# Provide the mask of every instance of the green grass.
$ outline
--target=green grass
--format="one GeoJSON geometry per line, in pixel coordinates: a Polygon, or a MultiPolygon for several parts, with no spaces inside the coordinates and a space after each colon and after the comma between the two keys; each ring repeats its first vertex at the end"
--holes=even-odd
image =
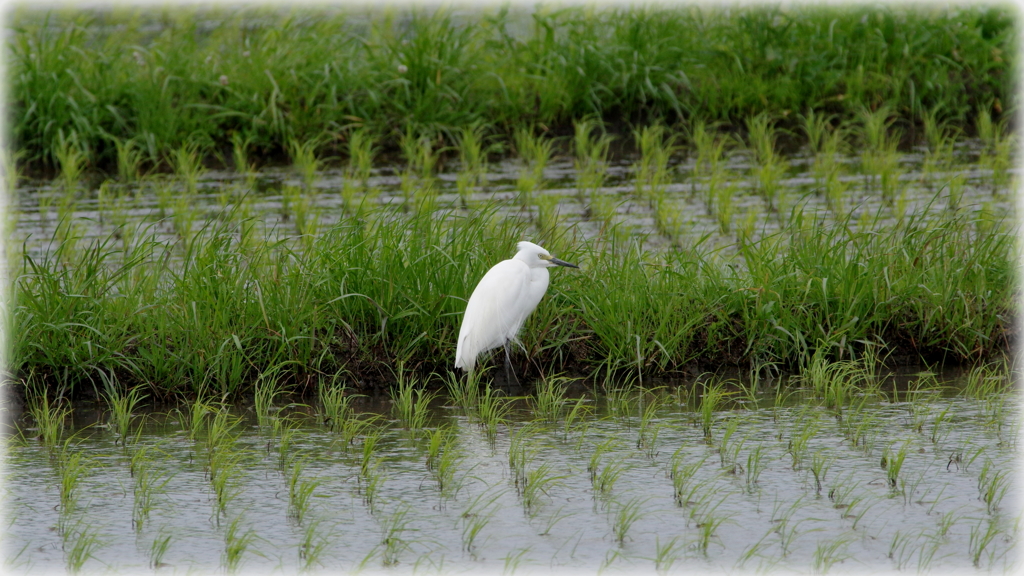
{"type": "MultiPolygon", "coordinates": [[[[490,218],[493,206],[470,218],[451,211],[405,214],[386,207],[348,218],[297,246],[266,238],[250,223],[212,221],[191,236],[168,245],[145,227],[126,248],[114,235],[74,245],[66,241],[44,255],[25,252],[14,266],[9,333],[20,335],[11,342],[10,368],[22,381],[29,377],[51,391],[99,388],[98,373],[112,375],[128,394],[139,385],[157,399],[202,395],[218,399],[237,398],[260,382],[261,398],[280,387],[332,378],[344,370],[352,379],[390,382],[399,365],[414,374],[444,373],[450,365],[465,299],[488,267],[513,253],[512,242],[527,235],[526,221],[490,218]]],[[[856,357],[878,346],[932,362],[979,361],[1005,348],[1015,291],[1012,234],[1004,225],[982,228],[973,213],[958,213],[934,219],[909,214],[901,223],[860,230],[847,219],[831,224],[795,220],[771,236],[738,244],[739,254],[729,258],[706,246],[687,251],[652,252],[613,238],[567,241],[558,255],[583,266],[581,273],[555,276],[548,294],[520,333],[531,362],[516,353],[512,359],[520,376],[535,370],[590,375],[608,371],[668,375],[695,365],[744,363],[753,358],[794,368],[816,354],[820,361],[856,357]]],[[[822,391],[828,405],[838,409],[848,400],[848,390],[830,385],[822,391]]]]}
{"type": "MultiPolygon", "coordinates": [[[[12,14],[7,68],[13,141],[27,167],[62,172],[64,181],[73,183],[76,170],[106,170],[129,179],[157,168],[177,167],[196,175],[198,156],[216,162],[220,150],[234,149],[233,164],[247,172],[251,162],[290,159],[298,168],[333,156],[359,158],[377,145],[383,152],[396,152],[403,135],[438,137],[433,146],[472,165],[485,133],[507,151],[517,129],[536,126],[562,135],[587,116],[610,123],[686,123],[696,118],[740,128],[748,118],[764,113],[799,134],[799,115],[813,112],[852,120],[863,110],[887,107],[900,130],[914,130],[928,110],[942,109],[943,118],[980,133],[1014,107],[1014,12],[1007,6],[957,8],[852,6],[847,7],[755,6],[730,8],[677,6],[495,8],[454,15],[450,9],[378,9],[168,8],[155,11],[127,8],[112,11],[19,9],[12,14]],[[364,129],[374,138],[355,138],[364,129]]],[[[992,157],[998,167],[1006,164],[996,145],[992,157]]]]}

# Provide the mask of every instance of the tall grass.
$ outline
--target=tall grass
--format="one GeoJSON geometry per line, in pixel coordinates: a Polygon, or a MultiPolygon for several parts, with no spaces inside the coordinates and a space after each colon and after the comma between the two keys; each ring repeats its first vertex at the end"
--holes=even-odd
{"type": "Polygon", "coordinates": [[[57,156],[73,138],[89,169],[117,165],[132,141],[141,156],[122,162],[125,177],[174,164],[174,154],[199,141],[211,160],[238,135],[252,155],[267,158],[287,153],[290,142],[306,143],[325,136],[320,154],[350,153],[344,135],[364,128],[380,136],[381,149],[394,151],[407,128],[418,134],[440,134],[445,146],[454,146],[473,126],[493,126],[506,139],[524,125],[566,130],[583,117],[644,122],[698,118],[740,126],[745,119],[763,112],[777,119],[814,109],[851,120],[861,109],[887,105],[904,125],[915,122],[923,111],[940,107],[963,127],[978,122],[978,113],[1013,109],[1012,71],[1015,64],[1013,12],[1005,7],[979,6],[953,10],[895,6],[748,6],[728,8],[631,6],[491,9],[453,14],[452,9],[368,11],[365,24],[354,23],[351,9],[304,8],[291,17],[270,8],[181,8],[158,14],[138,8],[107,12],[82,9],[55,12],[26,8],[13,15],[9,71],[13,140],[30,167],[54,169],[64,166],[57,156]]]}

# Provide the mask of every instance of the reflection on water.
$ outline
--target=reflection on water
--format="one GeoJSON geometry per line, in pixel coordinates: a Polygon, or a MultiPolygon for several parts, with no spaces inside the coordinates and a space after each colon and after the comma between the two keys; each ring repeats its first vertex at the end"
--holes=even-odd
{"type": "Polygon", "coordinates": [[[508,421],[489,437],[477,411],[436,399],[424,430],[409,430],[393,419],[389,400],[361,400],[355,418],[385,417],[358,430],[348,444],[339,425],[324,424],[313,407],[289,406],[259,421],[251,407],[230,410],[240,420],[221,441],[211,440],[213,417],[189,440],[189,411],[157,411],[136,419],[139,434],[124,447],[99,413],[79,408],[68,452],[50,452],[35,439],[7,438],[4,549],[9,571],[55,571],[74,564],[73,553],[88,544],[83,569],[134,573],[158,563],[167,574],[227,568],[294,571],[304,567],[335,571],[395,567],[403,572],[626,570],[778,569],[822,572],[909,569],[1008,571],[1018,567],[1018,485],[1013,474],[1019,429],[1018,408],[1012,395],[980,400],[934,392],[854,399],[840,415],[801,395],[776,403],[773,391],[753,402],[734,392],[709,417],[709,439],[696,401],[683,386],[646,394],[577,392],[553,420],[536,419],[535,402],[517,401],[508,421]],[[68,453],[80,453],[84,465],[69,509],[62,508],[61,483],[69,468],[68,453]],[[441,426],[452,430],[447,443],[440,434],[431,459],[431,437],[441,426]],[[567,415],[576,402],[591,415],[581,419],[567,415]]]}

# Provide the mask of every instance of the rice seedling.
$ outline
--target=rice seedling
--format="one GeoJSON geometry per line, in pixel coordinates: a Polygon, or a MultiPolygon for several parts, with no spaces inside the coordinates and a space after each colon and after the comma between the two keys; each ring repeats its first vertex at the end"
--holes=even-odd
{"type": "Polygon", "coordinates": [[[981,499],[986,505],[987,510],[991,514],[998,510],[1002,499],[1009,488],[1008,470],[994,470],[994,463],[987,458],[978,476],[978,488],[981,499]]]}
{"type": "Polygon", "coordinates": [[[278,379],[281,367],[277,366],[268,370],[260,372],[254,384],[253,403],[253,409],[256,414],[258,424],[262,430],[272,426],[271,421],[271,413],[275,406],[276,400],[283,395],[284,391],[278,379]]]}
{"type": "Polygon", "coordinates": [[[674,564],[680,560],[683,549],[683,542],[678,535],[670,540],[663,544],[660,541],[660,537],[656,537],[654,562],[657,573],[661,574],[665,574],[669,572],[674,564]]]}
{"type": "Polygon", "coordinates": [[[544,463],[534,468],[524,472],[522,482],[517,483],[517,490],[526,513],[531,519],[538,512],[544,497],[549,497],[549,491],[555,487],[560,485],[567,475],[554,475],[550,463],[544,463]]]}
{"type": "Polygon", "coordinates": [[[590,457],[587,469],[592,485],[596,482],[597,475],[600,467],[601,459],[604,454],[617,448],[619,444],[618,440],[614,437],[610,437],[605,439],[602,443],[595,445],[590,457]]]}
{"type": "MultiPolygon", "coordinates": [[[[61,521],[58,525],[66,527],[66,523],[77,506],[79,489],[81,481],[92,465],[82,454],[69,437],[57,453],[55,460],[59,483],[59,489],[60,513],[61,521]]],[[[62,534],[67,530],[61,530],[62,534]]]]}
{"type": "Polygon", "coordinates": [[[488,439],[493,442],[496,435],[498,426],[507,422],[507,418],[513,406],[513,399],[505,396],[502,392],[493,388],[488,383],[478,398],[476,413],[488,439]]]}
{"type": "Polygon", "coordinates": [[[849,535],[843,535],[835,539],[819,541],[815,549],[813,556],[813,565],[816,573],[825,574],[836,564],[842,562],[850,557],[845,551],[851,541],[849,535]]]}
{"type": "Polygon", "coordinates": [[[359,480],[359,489],[361,493],[363,502],[372,513],[375,509],[377,499],[376,498],[387,477],[385,471],[380,468],[384,458],[376,457],[362,465],[359,480]]]}
{"type": "Polygon", "coordinates": [[[950,426],[947,419],[952,416],[950,412],[953,408],[953,403],[948,403],[945,408],[938,412],[932,420],[930,428],[929,439],[933,444],[937,444],[945,439],[948,435],[950,431],[950,426]]]}
{"type": "Polygon", "coordinates": [[[114,142],[116,152],[118,176],[121,181],[127,183],[132,183],[137,181],[142,178],[142,164],[144,159],[143,152],[138,143],[135,139],[116,139],[115,137],[114,142]]]}
{"type": "Polygon", "coordinates": [[[304,239],[304,243],[308,245],[312,243],[312,239],[317,235],[320,228],[321,218],[321,209],[317,206],[315,198],[310,192],[307,191],[300,194],[294,206],[293,215],[293,220],[296,230],[304,239]]]}
{"type": "Polygon", "coordinates": [[[519,177],[521,181],[525,179],[533,183],[532,189],[536,189],[543,181],[545,169],[553,156],[554,148],[554,141],[541,135],[535,135],[532,127],[517,127],[513,133],[514,144],[516,152],[525,165],[519,177]]]}
{"type": "Polygon", "coordinates": [[[852,520],[851,528],[856,530],[858,525],[861,521],[873,507],[876,502],[871,502],[863,497],[849,499],[849,505],[845,513],[842,514],[842,518],[852,520]]]}
{"type": "Polygon", "coordinates": [[[245,137],[239,132],[235,132],[231,134],[232,157],[235,171],[246,176],[247,186],[251,187],[255,182],[256,167],[250,158],[249,150],[253,140],[251,136],[245,137]]]}
{"type": "Polygon", "coordinates": [[[779,182],[785,172],[785,163],[775,151],[777,136],[774,121],[765,113],[761,113],[747,119],[746,123],[749,134],[749,145],[753,151],[757,166],[753,168],[754,176],[758,182],[760,192],[770,209],[776,209],[776,203],[779,190],[779,182]]]}
{"type": "Polygon", "coordinates": [[[281,210],[281,216],[284,221],[293,220],[302,198],[302,191],[299,187],[287,184],[284,184],[281,189],[281,198],[280,202],[281,210]]]}
{"type": "Polygon", "coordinates": [[[424,431],[424,437],[427,442],[427,456],[425,462],[427,470],[432,470],[440,457],[443,448],[454,437],[454,433],[450,427],[446,426],[439,426],[432,431],[424,431]]]}
{"type": "Polygon", "coordinates": [[[377,430],[368,432],[363,436],[360,463],[360,475],[366,477],[371,469],[371,465],[377,460],[376,455],[379,442],[382,434],[380,430],[377,430]]]}
{"type": "Polygon", "coordinates": [[[975,124],[979,137],[984,145],[980,157],[981,164],[992,171],[993,194],[1008,181],[1007,169],[1012,166],[1011,156],[1013,148],[1013,135],[1007,133],[1002,123],[998,124],[992,121],[991,112],[987,109],[980,109],[976,117],[975,124]]]}
{"type": "Polygon", "coordinates": [[[758,541],[746,548],[740,556],[736,564],[736,568],[741,568],[754,557],[759,555],[761,549],[766,546],[766,540],[773,532],[773,530],[769,530],[766,534],[761,537],[758,541]]]}
{"type": "Polygon", "coordinates": [[[502,574],[504,576],[510,576],[516,572],[520,566],[525,555],[530,552],[530,547],[511,550],[503,559],[504,564],[502,574]]]}
{"type": "Polygon", "coordinates": [[[706,512],[696,521],[697,535],[696,548],[706,555],[711,541],[715,536],[719,528],[729,517],[713,515],[711,512],[706,512]]]}
{"type": "Polygon", "coordinates": [[[875,110],[863,109],[860,114],[860,139],[865,147],[862,156],[862,167],[869,187],[875,182],[883,198],[888,204],[892,204],[900,173],[898,162],[897,147],[901,136],[898,130],[890,130],[894,120],[891,110],[888,106],[881,106],[875,110]]]}
{"type": "Polygon", "coordinates": [[[345,385],[338,385],[333,380],[329,385],[322,382],[317,391],[321,418],[321,422],[332,431],[337,432],[343,427],[345,422],[355,417],[351,402],[362,395],[349,393],[345,385]]]}
{"type": "Polygon", "coordinates": [[[154,507],[156,495],[162,493],[173,476],[155,468],[149,453],[150,447],[140,447],[132,456],[130,469],[131,475],[134,479],[132,523],[136,531],[140,532],[149,518],[150,513],[154,507]]]}
{"type": "Polygon", "coordinates": [[[836,458],[834,456],[826,455],[824,449],[818,449],[812,456],[809,469],[815,481],[815,489],[816,493],[820,494],[822,487],[822,483],[836,458]]]}
{"type": "Polygon", "coordinates": [[[899,449],[894,453],[892,449],[895,442],[889,444],[884,451],[881,460],[881,467],[885,472],[888,485],[895,490],[898,479],[904,462],[906,457],[909,443],[909,441],[903,443],[899,449]]]}
{"type": "Polygon", "coordinates": [[[995,520],[990,518],[979,521],[978,526],[971,526],[968,550],[970,556],[973,564],[976,568],[980,568],[982,557],[985,552],[1001,531],[995,520]]]}
{"type": "Polygon", "coordinates": [[[174,231],[181,239],[188,240],[192,238],[196,220],[197,220],[200,210],[193,202],[192,198],[185,194],[178,194],[175,198],[171,221],[174,231]]]}
{"type": "Polygon", "coordinates": [[[319,140],[315,138],[301,142],[293,137],[288,142],[288,153],[292,163],[292,169],[300,176],[305,192],[314,192],[313,185],[323,162],[316,156],[316,150],[320,144],[319,140]]]}
{"type": "Polygon", "coordinates": [[[179,197],[188,198],[194,196],[197,191],[198,182],[206,170],[202,163],[202,159],[205,154],[205,146],[198,141],[184,142],[177,148],[171,151],[170,162],[178,179],[185,187],[185,194],[179,197]]]}
{"type": "Polygon", "coordinates": [[[492,493],[488,490],[476,496],[459,518],[462,523],[462,538],[463,550],[471,554],[476,547],[476,540],[481,532],[497,511],[494,503],[505,493],[504,489],[492,493]]]}
{"type": "Polygon", "coordinates": [[[393,566],[398,564],[401,553],[410,548],[410,543],[404,540],[400,536],[407,528],[409,521],[406,517],[410,508],[406,505],[400,505],[389,515],[381,519],[381,536],[380,545],[382,549],[382,561],[384,566],[393,566]]]}
{"type": "Polygon", "coordinates": [[[666,128],[662,125],[657,123],[633,130],[633,138],[638,144],[640,151],[640,158],[633,168],[635,188],[637,197],[647,199],[649,206],[653,208],[664,196],[664,186],[670,182],[670,176],[668,170],[668,163],[676,148],[675,143],[676,135],[666,135],[666,128]]]}
{"type": "Polygon", "coordinates": [[[682,448],[678,448],[673,455],[671,461],[670,479],[673,481],[673,497],[677,506],[681,507],[692,502],[691,495],[699,488],[700,483],[695,484],[691,483],[696,473],[703,465],[707,457],[707,455],[694,462],[687,464],[683,464],[683,459],[682,448]]]}
{"type": "Polygon", "coordinates": [[[458,138],[458,147],[460,163],[460,176],[466,175],[469,179],[468,186],[477,186],[481,184],[480,180],[486,172],[487,154],[484,148],[486,127],[481,124],[475,124],[462,128],[458,138]]]}
{"type": "Polygon", "coordinates": [[[643,517],[641,509],[642,504],[647,500],[638,496],[631,499],[625,503],[621,503],[617,505],[615,511],[611,514],[612,530],[615,539],[620,545],[624,544],[630,529],[635,523],[643,517]]]}
{"type": "Polygon", "coordinates": [[[734,216],[734,207],[733,200],[738,192],[738,187],[734,181],[723,185],[717,185],[713,187],[713,204],[715,216],[722,234],[729,234],[732,228],[732,224],[734,216]]]}
{"type": "Polygon", "coordinates": [[[531,403],[535,418],[549,422],[556,422],[562,414],[565,405],[569,402],[566,396],[568,378],[555,376],[541,377],[536,383],[531,403]]]}
{"type": "Polygon", "coordinates": [[[317,519],[307,523],[302,532],[298,548],[298,553],[300,564],[300,571],[309,572],[318,566],[325,567],[321,559],[322,555],[326,552],[330,544],[330,535],[322,528],[322,519],[317,519]]]}
{"type": "MultiPolygon", "coordinates": [[[[428,467],[437,483],[439,491],[443,497],[454,497],[462,484],[455,478],[455,474],[464,457],[457,444],[456,436],[447,430],[433,451],[432,457],[428,455],[428,467]]],[[[431,448],[435,446],[435,442],[431,442],[431,448]]]]}
{"type": "Polygon", "coordinates": [[[887,555],[890,559],[897,560],[898,567],[902,568],[903,564],[902,559],[907,546],[910,542],[911,535],[900,532],[898,529],[894,534],[889,546],[889,550],[887,555]]]}
{"type": "Polygon", "coordinates": [[[724,158],[726,149],[731,142],[728,138],[713,131],[714,126],[708,126],[703,119],[698,119],[691,124],[689,132],[689,139],[696,153],[694,170],[698,175],[708,176],[717,171],[724,158]]]}
{"type": "Polygon", "coordinates": [[[753,493],[759,481],[760,474],[763,472],[767,465],[764,461],[763,444],[759,442],[748,454],[745,470],[745,483],[748,492],[753,493]]]}
{"type": "Polygon", "coordinates": [[[617,460],[606,463],[603,467],[595,465],[591,474],[591,480],[594,490],[593,494],[595,499],[602,500],[607,506],[610,502],[609,499],[616,483],[623,473],[632,467],[621,460],[617,460]]]}
{"type": "Polygon", "coordinates": [[[522,486],[526,480],[527,468],[532,462],[539,450],[534,440],[539,430],[535,425],[527,424],[511,432],[508,459],[510,470],[513,475],[514,482],[517,492],[521,494],[522,486]]]}
{"type": "Polygon", "coordinates": [[[163,559],[170,547],[172,539],[172,535],[167,533],[162,529],[154,538],[150,546],[149,556],[150,568],[157,569],[166,566],[163,562],[163,559]]]}
{"type": "Polygon", "coordinates": [[[243,473],[243,460],[245,456],[243,452],[234,450],[230,446],[224,445],[213,451],[210,455],[208,465],[209,479],[214,492],[214,502],[215,514],[219,522],[220,517],[227,514],[229,506],[242,491],[241,477],[243,473]]]}
{"type": "Polygon", "coordinates": [[[795,470],[799,468],[804,461],[810,439],[816,435],[821,426],[816,412],[808,412],[805,408],[799,416],[797,426],[791,431],[787,447],[787,453],[791,455],[792,461],[792,468],[795,470]]]}
{"type": "Polygon", "coordinates": [[[654,422],[654,417],[664,401],[660,396],[655,395],[651,397],[643,408],[640,419],[638,429],[638,434],[636,444],[637,449],[642,451],[649,459],[654,459],[657,454],[657,441],[661,425],[662,424],[654,422]]]}
{"type": "Polygon", "coordinates": [[[574,122],[574,133],[573,146],[574,150],[577,188],[581,201],[592,204],[597,196],[597,190],[603,186],[607,173],[609,147],[614,137],[604,132],[602,124],[594,118],[585,118],[574,122]],[[597,137],[593,134],[598,131],[602,132],[597,137]]]}
{"type": "Polygon", "coordinates": [[[375,135],[368,128],[360,128],[349,133],[348,140],[348,163],[346,169],[346,178],[359,182],[361,186],[365,191],[377,151],[375,135]]]}
{"type": "Polygon", "coordinates": [[[635,390],[627,386],[620,386],[614,387],[607,384],[603,386],[603,396],[605,403],[605,407],[609,415],[619,420],[620,424],[628,431],[632,426],[631,418],[637,407],[639,400],[639,396],[635,394],[635,390]]]}
{"type": "Polygon", "coordinates": [[[794,522],[792,519],[794,514],[802,504],[803,495],[795,501],[783,512],[781,507],[782,503],[776,499],[772,514],[771,521],[774,526],[769,531],[774,532],[778,535],[783,558],[789,555],[790,548],[798,535],[801,534],[798,527],[808,519],[802,519],[794,522]]]}
{"type": "Polygon", "coordinates": [[[320,486],[321,480],[317,478],[303,478],[306,463],[304,458],[295,458],[286,478],[288,487],[289,507],[289,514],[301,525],[306,516],[315,490],[320,486]]]}
{"type": "Polygon", "coordinates": [[[241,533],[243,516],[236,516],[228,525],[224,535],[224,549],[222,563],[225,570],[230,573],[237,572],[247,551],[253,543],[258,539],[252,527],[241,533]]]}
{"type": "Polygon", "coordinates": [[[80,573],[88,559],[95,559],[95,554],[104,544],[94,529],[87,525],[71,531],[70,537],[66,537],[64,546],[65,556],[65,564],[68,571],[75,574],[80,573]]]}
{"type": "Polygon", "coordinates": [[[849,403],[855,392],[860,391],[859,383],[865,379],[863,369],[860,363],[853,361],[829,361],[826,355],[826,347],[822,346],[816,350],[807,366],[802,371],[801,379],[810,383],[816,395],[823,398],[826,407],[834,411],[837,417],[841,417],[843,408],[849,403]]]}
{"type": "Polygon", "coordinates": [[[703,391],[701,395],[697,411],[700,425],[704,435],[705,441],[710,444],[712,436],[712,428],[715,418],[714,414],[720,407],[723,402],[731,393],[725,390],[725,386],[723,382],[719,381],[713,381],[709,379],[702,383],[703,391]]]}
{"type": "Polygon", "coordinates": [[[480,395],[479,374],[477,371],[466,373],[465,378],[461,378],[455,372],[449,371],[441,378],[445,384],[445,388],[447,392],[447,397],[463,410],[468,413],[475,410],[478,404],[480,395]]]}
{"type": "Polygon", "coordinates": [[[840,424],[844,435],[853,447],[859,447],[869,454],[874,444],[873,440],[877,431],[878,413],[865,408],[869,400],[867,396],[862,396],[853,407],[853,414],[848,414],[840,424]]]}
{"type": "Polygon", "coordinates": [[[110,424],[117,435],[115,444],[119,442],[127,452],[128,447],[127,442],[131,438],[133,414],[147,395],[141,393],[138,387],[123,392],[119,387],[113,375],[104,375],[103,379],[105,388],[104,399],[110,412],[109,417],[110,424]]]}
{"type": "Polygon", "coordinates": [[[406,163],[406,169],[403,175],[403,181],[407,180],[411,182],[414,176],[418,176],[422,181],[429,181],[433,176],[438,159],[434,147],[433,136],[428,133],[414,133],[410,125],[400,138],[399,144],[406,163]]]}
{"type": "Polygon", "coordinates": [[[184,409],[180,406],[175,408],[173,412],[184,433],[188,442],[195,446],[198,442],[200,438],[200,434],[207,428],[207,416],[216,412],[216,410],[212,404],[206,402],[200,393],[194,401],[188,402],[184,409]]]}
{"type": "Polygon", "coordinates": [[[393,403],[395,414],[402,426],[409,430],[420,430],[424,428],[429,414],[429,403],[434,399],[434,394],[428,392],[422,388],[417,388],[418,381],[404,373],[400,366],[395,387],[388,391],[393,403]]]}
{"type": "Polygon", "coordinates": [[[57,138],[57,144],[55,152],[55,156],[60,169],[60,180],[65,196],[73,197],[83,174],[87,160],[87,153],[83,148],[77,133],[72,131],[65,137],[63,130],[59,130],[57,138]]]}
{"type": "Polygon", "coordinates": [[[816,156],[820,154],[824,151],[826,141],[830,133],[834,131],[832,124],[834,116],[818,113],[813,108],[808,110],[805,115],[798,115],[800,122],[800,127],[804,133],[807,139],[807,144],[812,154],[816,156]]]}
{"type": "Polygon", "coordinates": [[[571,406],[565,413],[563,424],[563,440],[568,441],[569,436],[574,433],[579,435],[577,442],[577,452],[581,448],[582,442],[594,413],[593,407],[587,403],[588,399],[584,397],[580,397],[574,402],[567,402],[567,405],[571,406]]]}
{"type": "MultiPolygon", "coordinates": [[[[51,401],[48,390],[42,388],[28,396],[26,404],[27,410],[35,424],[38,431],[37,437],[42,441],[43,445],[52,450],[56,448],[61,439],[66,421],[72,410],[68,403],[62,398],[51,401]]],[[[31,385],[26,382],[26,387],[31,389],[31,385]]]]}
{"type": "Polygon", "coordinates": [[[729,473],[734,474],[738,473],[742,467],[738,464],[739,453],[747,438],[743,437],[734,440],[735,433],[738,429],[740,422],[740,418],[732,418],[726,426],[718,449],[721,467],[729,473]]]}

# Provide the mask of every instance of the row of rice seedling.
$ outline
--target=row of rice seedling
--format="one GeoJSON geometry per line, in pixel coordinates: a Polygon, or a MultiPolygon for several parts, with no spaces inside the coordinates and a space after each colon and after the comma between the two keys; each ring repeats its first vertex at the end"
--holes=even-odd
{"type": "MultiPolygon", "coordinates": [[[[143,169],[191,166],[200,158],[250,171],[253,164],[287,156],[310,173],[320,160],[338,154],[357,158],[359,129],[370,128],[385,151],[398,151],[414,143],[431,142],[430,155],[459,143],[485,151],[511,148],[517,131],[537,125],[562,134],[583,117],[643,123],[659,119],[671,123],[701,119],[742,128],[746,118],[763,113],[793,127],[797,116],[810,110],[852,119],[863,110],[890,109],[903,129],[914,132],[931,109],[983,135],[989,127],[976,114],[1013,110],[1014,12],[1003,6],[980,6],[956,10],[913,7],[697,7],[497,7],[457,13],[449,9],[354,9],[190,8],[51,11],[24,7],[13,13],[8,73],[13,137],[20,162],[34,169],[107,170],[131,179],[143,169]],[[493,127],[500,148],[489,148],[484,127],[493,127]]],[[[473,164],[474,155],[462,155],[461,162],[473,164]]]]}
{"type": "MultiPolygon", "coordinates": [[[[988,226],[1006,209],[1012,185],[1008,171],[1015,139],[983,112],[977,120],[987,127],[976,147],[959,146],[956,127],[930,109],[924,128],[926,147],[922,157],[900,152],[891,144],[902,132],[891,125],[895,117],[883,107],[846,122],[811,112],[802,118],[798,131],[807,135],[813,160],[808,171],[799,158],[783,161],[776,145],[784,131],[763,113],[746,119],[752,131],[746,139],[709,128],[700,120],[681,133],[657,123],[633,131],[638,157],[627,173],[635,181],[632,195],[607,186],[609,135],[591,118],[577,123],[572,148],[576,157],[575,194],[551,189],[561,184],[545,172],[556,141],[524,129],[517,133],[517,152],[523,164],[514,188],[516,201],[542,240],[557,239],[562,224],[585,223],[586,234],[642,239],[654,232],[682,250],[709,233],[712,245],[723,246],[770,234],[794,220],[820,218],[833,222],[853,216],[856,227],[874,226],[922,211],[973,211],[979,215],[979,226],[988,226]],[[683,134],[694,144],[685,150],[676,144],[683,134]],[[858,157],[849,153],[855,148],[864,150],[858,157]]],[[[274,185],[279,193],[267,199],[254,190],[255,182],[209,183],[218,189],[215,205],[208,194],[196,194],[190,168],[179,166],[174,179],[151,176],[130,184],[107,180],[94,191],[63,184],[26,192],[10,213],[12,226],[27,230],[38,226],[35,243],[51,238],[75,249],[84,233],[94,238],[109,230],[130,243],[139,215],[165,233],[187,238],[208,219],[242,222],[260,213],[267,233],[296,232],[305,243],[335,222],[340,212],[357,218],[380,204],[400,204],[405,212],[432,212],[453,206],[451,192],[458,194],[460,208],[472,210],[510,192],[507,185],[490,185],[486,180],[503,178],[501,174],[486,174],[479,128],[459,143],[459,153],[469,164],[455,176],[454,186],[432,174],[432,139],[406,136],[407,164],[397,188],[384,176],[369,178],[374,138],[360,129],[339,191],[305,183],[310,177],[308,151],[294,163],[295,177],[274,185]],[[56,197],[58,209],[55,216],[49,206],[56,197]],[[155,196],[157,210],[145,210],[155,196]]]]}
{"type": "MultiPolygon", "coordinates": [[[[445,555],[445,566],[494,567],[501,554],[576,568],[610,565],[659,566],[695,561],[722,567],[813,567],[822,573],[858,554],[869,566],[927,569],[941,558],[947,567],[1013,568],[1014,517],[1005,502],[1018,490],[1007,478],[1020,437],[998,435],[976,394],[981,380],[994,396],[1013,397],[1006,365],[988,365],[971,370],[959,392],[924,373],[903,384],[884,374],[866,374],[867,364],[857,363],[858,373],[824,366],[816,377],[750,394],[743,383],[716,378],[696,389],[637,389],[609,399],[596,388],[584,388],[582,399],[598,406],[580,442],[566,441],[562,429],[571,412],[552,413],[545,407],[554,389],[536,390],[525,398],[508,398],[517,408],[493,443],[470,419],[472,406],[433,413],[437,425],[410,436],[405,423],[359,405],[348,417],[374,423],[358,434],[359,454],[337,449],[338,427],[321,417],[339,404],[329,396],[314,406],[274,405],[273,418],[291,431],[291,437],[258,426],[259,416],[185,406],[176,414],[205,413],[197,440],[167,432],[171,428],[193,429],[184,419],[167,429],[147,426],[131,458],[122,458],[118,431],[105,427],[74,429],[77,438],[52,457],[56,490],[39,495],[60,502],[54,514],[43,513],[5,528],[15,544],[35,531],[19,533],[19,527],[56,521],[67,568],[129,565],[146,556],[155,568],[168,560],[179,567],[206,568],[219,564],[229,571],[258,566],[412,566],[445,555]],[[935,439],[913,416],[924,407],[947,399],[956,403],[961,425],[953,436],[935,439]],[[844,441],[843,422],[867,409],[881,423],[871,433],[883,441],[868,451],[844,441]],[[134,475],[135,504],[111,505],[124,499],[119,491],[95,483],[120,477],[134,475]],[[947,468],[945,455],[963,446],[984,455],[983,464],[947,468]],[[657,426],[665,450],[654,453],[633,441],[644,426],[657,426]],[[216,454],[244,455],[243,473],[229,473],[216,454]],[[175,466],[189,471],[193,449],[205,452],[199,463],[210,475],[175,472],[175,466]],[[234,496],[223,500],[215,483],[226,474],[235,478],[234,496]],[[841,414],[827,390],[842,385],[850,389],[841,414]],[[267,437],[287,447],[285,464],[263,444],[267,437]],[[105,512],[104,522],[81,528],[96,509],[105,512]],[[196,531],[189,507],[211,527],[196,531]],[[115,548],[122,534],[144,545],[115,548]],[[347,525],[344,537],[329,528],[335,521],[347,525]],[[709,425],[702,410],[714,403],[709,425]],[[872,398],[867,408],[853,398],[872,398]]],[[[51,451],[21,435],[8,437],[13,491],[28,489],[25,458],[51,459],[51,451]]],[[[47,566],[46,547],[35,542],[24,561],[47,566]]],[[[1016,421],[1016,413],[1003,413],[1001,427],[1016,421]]],[[[164,421],[166,416],[152,413],[149,422],[164,421]]]]}

